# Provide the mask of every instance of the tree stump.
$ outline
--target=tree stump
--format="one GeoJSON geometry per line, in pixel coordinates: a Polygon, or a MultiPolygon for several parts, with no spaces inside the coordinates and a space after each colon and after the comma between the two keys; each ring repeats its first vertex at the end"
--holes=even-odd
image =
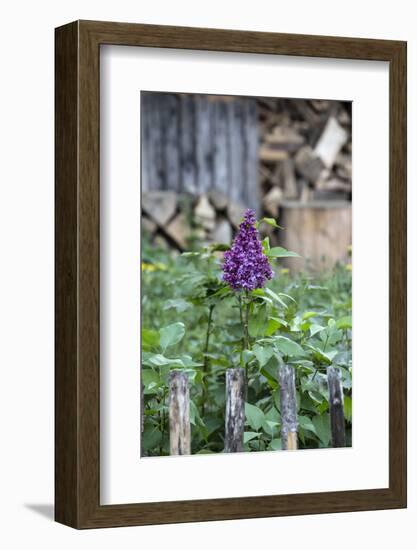
{"type": "Polygon", "coordinates": [[[171,371],[169,377],[169,416],[170,438],[170,455],[187,455],[191,454],[191,444],[190,411],[189,391],[188,384],[188,378],[187,374],[179,371],[171,371]]]}
{"type": "Polygon", "coordinates": [[[346,445],[345,426],[343,400],[343,390],[341,380],[341,370],[330,365],[327,370],[327,377],[329,392],[329,401],[331,430],[331,437],[332,447],[345,447],[346,445]]]}
{"type": "Polygon", "coordinates": [[[228,453],[235,452],[243,452],[243,442],[245,418],[245,372],[243,368],[229,368],[226,372],[226,407],[225,430],[225,445],[224,452],[228,453]]]}
{"type": "Polygon", "coordinates": [[[280,391],[281,423],[281,434],[282,450],[296,450],[298,447],[298,438],[297,433],[298,429],[297,414],[297,408],[295,384],[295,373],[293,367],[284,364],[279,368],[280,391]]]}

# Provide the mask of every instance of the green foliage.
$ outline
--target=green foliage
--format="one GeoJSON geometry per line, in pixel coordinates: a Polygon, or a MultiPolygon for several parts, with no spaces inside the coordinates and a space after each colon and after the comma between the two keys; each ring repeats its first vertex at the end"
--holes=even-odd
{"type": "Polygon", "coordinates": [[[329,408],[326,369],[331,363],[342,370],[347,440],[351,441],[352,402],[351,384],[351,273],[341,265],[328,274],[290,276],[287,270],[280,270],[276,259],[297,255],[279,247],[270,248],[268,239],[263,240],[264,251],[274,263],[275,276],[264,289],[255,290],[247,296],[238,296],[221,281],[221,256],[227,245],[212,246],[173,257],[165,251],[153,248],[144,240],[142,250],[142,324],[141,343],[142,353],[141,380],[144,399],[144,429],[142,441],[143,455],[152,456],[169,454],[168,403],[168,377],[171,369],[181,369],[189,375],[191,403],[192,453],[221,453],[224,447],[225,371],[229,367],[243,366],[246,370],[247,387],[244,447],[247,451],[281,450],[280,430],[281,426],[278,369],[281,362],[289,363],[295,368],[298,412],[300,448],[328,447],[330,439],[329,408]],[[245,349],[241,313],[248,310],[248,343],[245,349]]]}

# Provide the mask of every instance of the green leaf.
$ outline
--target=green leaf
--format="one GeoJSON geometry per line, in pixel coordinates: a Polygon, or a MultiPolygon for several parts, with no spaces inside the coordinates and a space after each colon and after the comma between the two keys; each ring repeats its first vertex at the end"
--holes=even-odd
{"type": "Polygon", "coordinates": [[[164,353],[168,346],[169,347],[179,343],[182,339],[185,333],[185,328],[184,323],[178,322],[167,326],[160,329],[160,345],[164,353]]]}
{"type": "Polygon", "coordinates": [[[170,299],[165,302],[165,304],[163,308],[165,310],[173,309],[179,313],[182,313],[187,310],[191,308],[192,306],[190,303],[182,299],[170,299]]]}
{"type": "Polygon", "coordinates": [[[351,316],[346,316],[344,317],[343,317],[336,322],[336,327],[339,329],[351,329],[352,327],[352,320],[351,316]]]}
{"type": "Polygon", "coordinates": [[[279,423],[271,420],[267,420],[263,422],[262,427],[263,431],[267,434],[271,436],[276,435],[278,429],[279,423]]]}
{"type": "Polygon", "coordinates": [[[316,433],[323,445],[326,447],[329,445],[330,441],[331,434],[330,429],[330,418],[328,413],[321,415],[316,415],[312,420],[316,433]]]}
{"type": "Polygon", "coordinates": [[[141,381],[142,383],[145,388],[149,389],[156,386],[160,383],[160,378],[158,373],[150,369],[142,369],[141,374],[141,381]]]}
{"type": "Polygon", "coordinates": [[[350,396],[344,396],[344,415],[346,419],[350,422],[352,421],[352,400],[350,396]]]}
{"type": "Polygon", "coordinates": [[[284,356],[291,357],[301,357],[305,355],[303,348],[299,344],[287,337],[279,335],[273,338],[275,344],[278,349],[284,356]]]}
{"type": "Polygon", "coordinates": [[[245,411],[246,421],[252,429],[257,430],[261,427],[264,420],[265,416],[262,410],[255,406],[249,403],[245,403],[245,411]]]}
{"type": "Polygon", "coordinates": [[[214,243],[208,247],[209,252],[217,252],[226,251],[230,249],[230,245],[219,243],[214,243]]]}
{"type": "Polygon", "coordinates": [[[300,257],[297,253],[289,251],[286,249],[282,247],[274,247],[265,253],[270,258],[281,258],[296,257],[300,257]]]}
{"type": "Polygon", "coordinates": [[[283,319],[278,318],[274,317],[269,317],[265,334],[266,336],[270,336],[274,334],[281,326],[285,328],[288,326],[288,323],[283,319]]]}
{"type": "Polygon", "coordinates": [[[263,217],[258,223],[259,226],[262,222],[263,223],[267,224],[275,228],[279,229],[283,229],[282,227],[278,225],[275,219],[273,218],[263,217]]]}
{"type": "Polygon", "coordinates": [[[314,324],[310,326],[310,336],[312,337],[316,334],[320,332],[326,328],[322,326],[317,324],[314,324]]]}
{"type": "Polygon", "coordinates": [[[265,377],[269,385],[272,389],[273,390],[277,389],[279,385],[278,382],[277,373],[278,375],[277,362],[275,361],[271,361],[260,370],[261,374],[265,377]]]}
{"type": "Polygon", "coordinates": [[[142,450],[149,451],[153,449],[159,445],[162,439],[162,433],[156,428],[145,428],[142,437],[142,450]]]}
{"type": "Polygon", "coordinates": [[[141,343],[143,351],[151,351],[151,350],[159,347],[160,341],[160,337],[158,332],[154,330],[146,329],[143,328],[141,332],[141,343]]]}
{"type": "Polygon", "coordinates": [[[149,364],[152,366],[156,366],[161,367],[167,365],[173,366],[184,367],[184,366],[183,362],[179,359],[170,359],[161,354],[152,354],[145,360],[147,361],[143,363],[145,364],[149,364]]]}
{"type": "Polygon", "coordinates": [[[267,311],[265,305],[262,305],[250,316],[248,325],[249,333],[252,338],[256,338],[264,335],[266,329],[267,323],[267,311]]]}
{"type": "Polygon", "coordinates": [[[305,320],[307,320],[313,317],[320,316],[320,314],[314,311],[307,311],[302,315],[302,319],[305,320]]]}
{"type": "Polygon", "coordinates": [[[273,439],[270,443],[270,449],[275,451],[278,450],[282,450],[282,446],[281,439],[273,439]]]}
{"type": "Polygon", "coordinates": [[[261,367],[263,367],[269,360],[272,356],[273,356],[274,352],[273,348],[270,346],[261,346],[257,344],[256,343],[253,347],[253,351],[260,366],[261,367]]]}
{"type": "Polygon", "coordinates": [[[204,422],[203,422],[196,406],[193,400],[190,400],[190,412],[189,410],[190,418],[190,423],[194,425],[197,425],[204,426],[204,422]]]}
{"type": "Polygon", "coordinates": [[[301,428],[312,431],[314,433],[316,433],[315,427],[312,422],[310,418],[306,416],[300,416],[302,415],[298,416],[298,422],[301,428]]]}
{"type": "Polygon", "coordinates": [[[259,437],[260,435],[259,433],[255,432],[244,432],[244,444],[245,444],[254,439],[259,437]]]}
{"type": "Polygon", "coordinates": [[[266,293],[275,301],[280,305],[285,308],[287,308],[288,307],[284,301],[274,292],[270,289],[269,288],[265,288],[265,293],[266,293]]]}
{"type": "Polygon", "coordinates": [[[263,252],[265,253],[270,250],[270,248],[269,237],[267,236],[262,240],[262,244],[263,252]]]}
{"type": "Polygon", "coordinates": [[[319,348],[306,344],[305,347],[309,349],[311,352],[313,361],[316,363],[327,365],[331,365],[332,363],[332,359],[329,355],[329,354],[324,352],[319,348]]]}

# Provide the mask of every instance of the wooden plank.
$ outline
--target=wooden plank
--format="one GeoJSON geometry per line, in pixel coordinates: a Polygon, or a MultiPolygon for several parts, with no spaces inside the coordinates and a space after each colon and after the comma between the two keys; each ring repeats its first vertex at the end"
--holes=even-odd
{"type": "Polygon", "coordinates": [[[149,189],[156,190],[164,190],[163,177],[162,137],[161,115],[159,94],[149,93],[149,102],[147,118],[147,122],[149,130],[149,189]]]}
{"type": "Polygon", "coordinates": [[[298,429],[297,412],[296,392],[295,387],[295,372],[293,367],[283,364],[279,369],[280,391],[281,423],[281,433],[282,449],[287,450],[296,450],[298,447],[298,440],[297,433],[298,429]]]}
{"type": "Polygon", "coordinates": [[[243,202],[249,207],[259,213],[259,206],[260,196],[258,184],[258,152],[259,146],[258,121],[256,101],[251,99],[246,99],[244,105],[245,105],[244,114],[245,119],[244,128],[244,155],[243,159],[245,174],[243,190],[243,202]]]}
{"type": "Polygon", "coordinates": [[[196,185],[199,193],[205,193],[213,186],[213,111],[214,109],[213,102],[208,100],[206,96],[200,95],[196,95],[195,100],[195,135],[197,176],[196,177],[197,184],[196,185]]]}
{"type": "Polygon", "coordinates": [[[229,176],[228,161],[229,157],[228,144],[227,111],[225,102],[220,100],[214,100],[214,154],[213,187],[224,192],[228,197],[229,193],[229,176]]]}
{"type": "Polygon", "coordinates": [[[236,99],[227,104],[228,124],[228,131],[230,158],[230,170],[229,189],[228,196],[233,202],[242,203],[242,186],[245,177],[244,166],[244,154],[243,131],[243,104],[244,100],[236,99]]]}
{"type": "Polygon", "coordinates": [[[187,94],[181,94],[180,99],[180,129],[179,140],[181,149],[180,156],[180,188],[182,192],[193,193],[197,192],[196,177],[195,146],[195,136],[194,113],[195,109],[194,100],[194,96],[187,94]]]}
{"type": "Polygon", "coordinates": [[[345,425],[343,401],[343,392],[340,369],[330,366],[327,369],[327,377],[329,392],[329,403],[331,427],[331,437],[332,447],[345,447],[346,445],[345,425]]]}
{"type": "Polygon", "coordinates": [[[178,192],[180,181],[180,160],[178,143],[179,133],[178,97],[174,94],[161,94],[162,128],[164,176],[164,189],[172,191],[178,192]]]}
{"type": "Polygon", "coordinates": [[[191,438],[190,417],[189,413],[190,407],[188,381],[188,375],[182,371],[170,371],[169,380],[169,416],[170,438],[170,455],[191,455],[191,438]]]}
{"type": "Polygon", "coordinates": [[[243,443],[245,416],[245,372],[243,368],[230,368],[226,370],[226,405],[225,428],[225,445],[224,452],[228,453],[235,452],[243,452],[243,443]]]}
{"type": "Polygon", "coordinates": [[[150,108],[151,104],[149,92],[141,92],[140,97],[141,136],[141,149],[140,153],[141,163],[141,192],[151,189],[151,156],[150,125],[150,108]]]}

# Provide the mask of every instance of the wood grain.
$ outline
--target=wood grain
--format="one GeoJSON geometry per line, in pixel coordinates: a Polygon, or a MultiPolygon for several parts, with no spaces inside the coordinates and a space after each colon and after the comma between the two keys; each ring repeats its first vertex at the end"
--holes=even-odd
{"type": "Polygon", "coordinates": [[[340,369],[330,366],[327,369],[327,380],[329,392],[329,406],[331,430],[331,441],[332,447],[345,447],[346,445],[345,425],[343,399],[343,389],[341,379],[341,374],[340,369]]]}
{"type": "Polygon", "coordinates": [[[242,368],[228,368],[226,371],[226,403],[225,426],[225,444],[224,453],[243,452],[245,415],[245,370],[242,368]]]}
{"type": "Polygon", "coordinates": [[[56,390],[56,520],[76,528],[90,528],[246,518],[397,508],[406,507],[406,96],[406,43],[391,41],[191,28],[104,22],[78,21],[56,29],[56,390]],[[269,496],[101,506],[99,497],[100,479],[100,406],[99,399],[100,377],[99,307],[100,299],[99,270],[99,138],[99,58],[100,46],[106,44],[219,51],[388,61],[390,68],[390,315],[389,484],[389,488],[323,493],[269,496]]]}

